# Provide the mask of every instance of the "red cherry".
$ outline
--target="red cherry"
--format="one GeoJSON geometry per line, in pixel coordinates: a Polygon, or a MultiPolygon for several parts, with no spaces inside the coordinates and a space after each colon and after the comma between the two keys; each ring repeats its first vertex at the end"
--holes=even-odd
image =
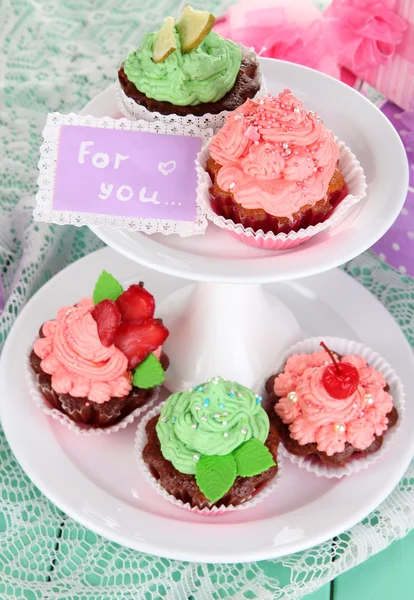
{"type": "Polygon", "coordinates": [[[337,362],[331,350],[322,342],[320,344],[329,355],[333,362],[333,364],[326,367],[322,376],[323,385],[330,396],[336,399],[345,399],[351,396],[357,389],[359,382],[359,373],[355,366],[346,362],[337,362]]]}

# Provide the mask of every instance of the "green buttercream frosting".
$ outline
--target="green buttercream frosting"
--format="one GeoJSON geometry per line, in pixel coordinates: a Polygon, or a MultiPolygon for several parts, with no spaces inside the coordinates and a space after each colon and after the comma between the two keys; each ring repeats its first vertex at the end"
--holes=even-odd
{"type": "Polygon", "coordinates": [[[124,70],[129,80],[145,95],[158,101],[166,101],[176,105],[186,106],[218,101],[233,87],[241,65],[242,54],[238,45],[231,41],[223,38],[214,32],[210,32],[199,46],[192,51],[185,54],[181,52],[178,33],[175,29],[177,49],[168,56],[164,62],[156,63],[152,61],[152,48],[156,33],[151,33],[146,35],[140,48],[129,55],[124,64],[124,70]]]}
{"type": "Polygon", "coordinates": [[[196,470],[197,458],[203,455],[212,456],[225,456],[253,437],[264,443],[269,434],[269,418],[260,404],[260,397],[247,388],[237,383],[218,378],[212,378],[209,382],[202,384],[189,391],[174,394],[168,398],[162,409],[156,428],[163,456],[172,463],[178,471],[188,474],[195,474],[196,470]]]}

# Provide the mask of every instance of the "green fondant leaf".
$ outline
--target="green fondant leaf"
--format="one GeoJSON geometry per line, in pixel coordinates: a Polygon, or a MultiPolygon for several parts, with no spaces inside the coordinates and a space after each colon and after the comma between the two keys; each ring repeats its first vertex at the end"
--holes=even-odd
{"type": "Polygon", "coordinates": [[[237,469],[236,462],[232,454],[222,456],[211,456],[203,455],[197,463],[196,468],[196,483],[201,491],[211,503],[214,503],[225,495],[232,486],[237,476],[237,469]]]}
{"type": "Polygon", "coordinates": [[[136,367],[133,376],[133,385],[142,389],[148,389],[162,384],[165,380],[165,374],[161,364],[154,354],[150,354],[145,360],[136,367]]]}
{"type": "Polygon", "coordinates": [[[103,300],[108,299],[114,301],[123,293],[123,289],[120,283],[109,273],[103,270],[96,283],[93,294],[93,300],[95,305],[96,305],[103,300]]]}
{"type": "Polygon", "coordinates": [[[237,465],[237,474],[243,477],[251,477],[260,474],[276,464],[271,453],[265,445],[260,440],[253,438],[243,443],[237,448],[233,452],[234,457],[237,465]]]}

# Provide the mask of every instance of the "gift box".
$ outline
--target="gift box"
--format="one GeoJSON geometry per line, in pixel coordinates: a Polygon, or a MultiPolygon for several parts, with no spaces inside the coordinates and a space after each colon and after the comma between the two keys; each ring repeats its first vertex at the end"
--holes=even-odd
{"type": "Polygon", "coordinates": [[[340,47],[338,60],[341,65],[378,90],[385,96],[403,109],[408,110],[414,97],[414,0],[334,0],[325,12],[325,16],[329,19],[331,32],[340,47]]]}

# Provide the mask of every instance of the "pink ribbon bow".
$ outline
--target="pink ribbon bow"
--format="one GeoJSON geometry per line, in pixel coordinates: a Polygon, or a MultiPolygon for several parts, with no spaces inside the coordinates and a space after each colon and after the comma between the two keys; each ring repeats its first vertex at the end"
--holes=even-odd
{"type": "Polygon", "coordinates": [[[330,35],[330,19],[325,19],[318,9],[308,0],[254,0],[240,0],[228,10],[225,16],[217,21],[215,31],[221,35],[243,44],[248,47],[253,47],[262,56],[284,60],[304,65],[322,71],[336,77],[340,77],[340,71],[337,59],[339,48],[333,36],[330,35]]]}
{"type": "Polygon", "coordinates": [[[395,12],[396,0],[334,0],[325,14],[332,18],[331,27],[331,32],[336,38],[341,48],[339,55],[339,62],[360,76],[368,68],[386,64],[391,61],[396,53],[398,45],[402,43],[408,24],[395,12]]]}

